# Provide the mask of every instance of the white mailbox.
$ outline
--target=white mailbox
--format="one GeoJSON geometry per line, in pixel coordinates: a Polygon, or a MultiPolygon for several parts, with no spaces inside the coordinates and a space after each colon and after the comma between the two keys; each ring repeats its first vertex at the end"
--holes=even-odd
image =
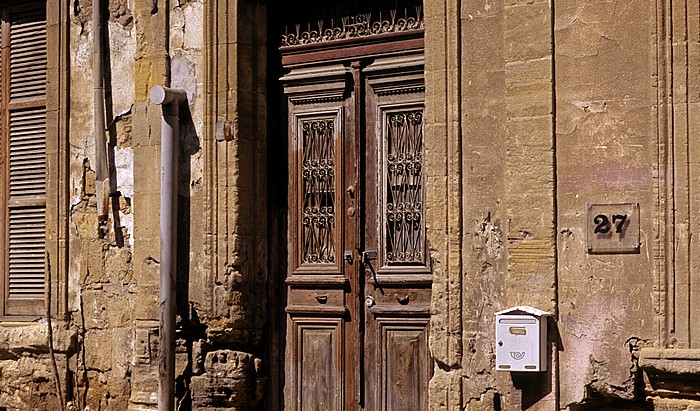
{"type": "Polygon", "coordinates": [[[528,306],[517,306],[496,313],[496,369],[500,371],[538,372],[547,370],[547,317],[550,313],[528,306]]]}

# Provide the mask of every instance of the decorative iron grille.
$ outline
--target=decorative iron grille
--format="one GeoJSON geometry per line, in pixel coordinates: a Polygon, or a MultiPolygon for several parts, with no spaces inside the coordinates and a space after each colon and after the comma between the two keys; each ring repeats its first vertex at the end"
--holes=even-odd
{"type": "Polygon", "coordinates": [[[386,126],[385,174],[386,183],[385,194],[384,232],[385,238],[385,262],[390,265],[411,264],[424,264],[424,190],[423,167],[423,131],[422,110],[410,110],[406,111],[386,113],[385,122],[386,126]]]}
{"type": "Polygon", "coordinates": [[[302,215],[302,263],[333,263],[335,259],[334,231],[335,227],[335,208],[334,121],[330,119],[303,121],[301,126],[303,146],[302,173],[303,202],[302,215]]]}
{"type": "Polygon", "coordinates": [[[424,29],[424,24],[421,5],[411,8],[404,8],[401,13],[395,8],[390,10],[388,19],[380,13],[373,14],[369,12],[341,17],[338,21],[331,17],[328,25],[323,17],[312,24],[307,22],[305,31],[300,24],[294,24],[294,32],[289,32],[287,27],[282,37],[281,47],[327,42],[344,39],[356,38],[395,32],[400,32],[424,29]]]}

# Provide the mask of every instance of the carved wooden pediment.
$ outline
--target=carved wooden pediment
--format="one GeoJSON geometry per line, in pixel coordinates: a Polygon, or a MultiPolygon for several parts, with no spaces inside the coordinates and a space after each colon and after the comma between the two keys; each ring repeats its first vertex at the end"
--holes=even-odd
{"type": "Polygon", "coordinates": [[[334,64],[334,65],[303,68],[294,69],[280,79],[283,84],[284,92],[293,104],[307,104],[325,102],[338,101],[342,100],[351,81],[351,76],[350,69],[340,64],[334,64]]]}

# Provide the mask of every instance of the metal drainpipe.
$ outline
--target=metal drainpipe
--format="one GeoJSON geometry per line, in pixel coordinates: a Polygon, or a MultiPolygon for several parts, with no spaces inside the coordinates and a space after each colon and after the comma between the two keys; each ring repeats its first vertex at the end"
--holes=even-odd
{"type": "Polygon", "coordinates": [[[185,90],[154,86],[150,93],[151,103],[162,105],[161,148],[161,189],[160,212],[160,306],[159,339],[158,411],[174,411],[175,395],[175,323],[176,289],[177,213],[178,181],[179,125],[179,107],[188,100],[185,90]]]}
{"type": "Polygon", "coordinates": [[[106,146],[105,104],[103,54],[103,36],[104,32],[103,27],[102,8],[103,2],[95,0],[92,7],[93,15],[93,36],[94,40],[93,49],[94,116],[95,166],[95,182],[97,199],[98,219],[98,233],[103,236],[103,228],[107,221],[109,196],[110,190],[106,146]]]}

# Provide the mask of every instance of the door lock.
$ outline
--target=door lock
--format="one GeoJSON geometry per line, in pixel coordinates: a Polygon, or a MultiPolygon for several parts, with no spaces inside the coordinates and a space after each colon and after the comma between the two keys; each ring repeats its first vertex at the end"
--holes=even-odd
{"type": "Polygon", "coordinates": [[[353,251],[349,250],[345,250],[347,251],[344,251],[343,256],[344,259],[348,264],[352,264],[354,259],[353,254],[354,254],[353,251]]]}
{"type": "Polygon", "coordinates": [[[370,250],[362,252],[361,257],[361,263],[366,264],[373,260],[377,260],[377,254],[376,250],[370,250]]]}

